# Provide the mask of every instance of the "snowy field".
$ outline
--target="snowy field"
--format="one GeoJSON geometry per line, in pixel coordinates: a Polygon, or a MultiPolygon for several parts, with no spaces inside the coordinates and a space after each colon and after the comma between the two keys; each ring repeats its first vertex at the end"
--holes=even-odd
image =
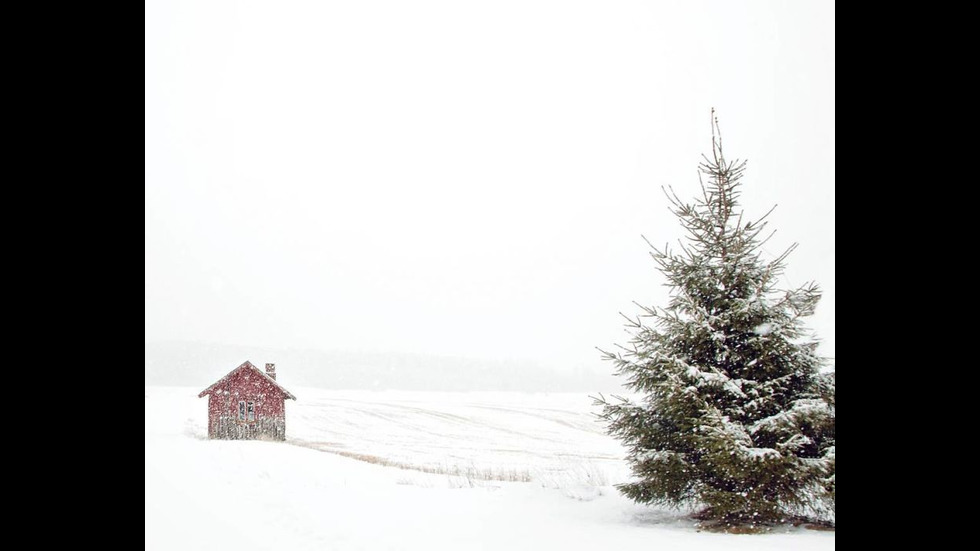
{"type": "Polygon", "coordinates": [[[210,441],[206,440],[206,400],[196,398],[197,388],[145,387],[145,548],[156,550],[212,550],[447,549],[590,549],[609,547],[700,550],[834,549],[835,533],[789,528],[765,535],[735,535],[700,532],[682,513],[632,504],[611,487],[628,476],[619,443],[604,434],[592,415],[591,399],[581,394],[374,392],[291,388],[300,400],[287,402],[287,443],[210,441]]]}

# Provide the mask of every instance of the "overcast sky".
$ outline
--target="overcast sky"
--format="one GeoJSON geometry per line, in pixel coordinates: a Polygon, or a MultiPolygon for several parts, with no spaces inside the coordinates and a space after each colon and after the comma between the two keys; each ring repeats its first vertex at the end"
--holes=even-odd
{"type": "Polygon", "coordinates": [[[684,198],[698,193],[698,157],[710,150],[710,108],[718,109],[728,157],[748,159],[742,202],[747,216],[759,216],[778,203],[770,219],[776,235],[765,248],[773,255],[797,241],[783,283],[787,288],[815,279],[825,294],[810,325],[822,340],[821,354],[835,356],[835,15],[833,2],[620,1],[259,1],[147,1],[145,19],[145,341],[173,339],[295,348],[412,352],[491,359],[531,360],[555,368],[599,365],[599,348],[627,341],[618,312],[637,313],[633,302],[663,305],[667,294],[641,234],[655,243],[675,242],[683,234],[660,189],[669,184],[684,198]]]}

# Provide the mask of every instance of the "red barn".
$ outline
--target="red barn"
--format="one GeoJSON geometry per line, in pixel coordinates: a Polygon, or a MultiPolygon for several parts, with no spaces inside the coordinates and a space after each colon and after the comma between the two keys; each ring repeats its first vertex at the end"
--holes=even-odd
{"type": "Polygon", "coordinates": [[[209,396],[208,409],[209,413],[208,436],[212,439],[262,439],[285,440],[285,400],[297,398],[276,382],[275,364],[267,363],[265,373],[247,361],[200,393],[198,397],[209,396]]]}

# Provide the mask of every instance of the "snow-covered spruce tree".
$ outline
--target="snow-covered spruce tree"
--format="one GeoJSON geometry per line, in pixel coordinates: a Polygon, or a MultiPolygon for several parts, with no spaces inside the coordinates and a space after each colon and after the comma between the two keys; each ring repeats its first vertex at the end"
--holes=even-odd
{"type": "Polygon", "coordinates": [[[726,525],[772,522],[798,515],[817,516],[834,523],[835,461],[835,380],[833,374],[819,374],[823,361],[816,353],[817,343],[802,321],[813,312],[821,294],[813,282],[787,292],[776,289],[786,258],[796,245],[771,260],[763,259],[765,217],[749,223],[737,208],[745,162],[725,160],[717,121],[712,111],[712,155],[701,162],[701,195],[691,203],[683,202],[672,189],[667,194],[687,235],[676,250],[651,246],[652,254],[672,293],[666,308],[648,308],[628,325],[631,344],[603,356],[615,363],[617,375],[627,378],[624,387],[642,396],[637,400],[598,398],[610,433],[625,443],[634,478],[618,488],[635,502],[697,507],[696,517],[726,525]]]}

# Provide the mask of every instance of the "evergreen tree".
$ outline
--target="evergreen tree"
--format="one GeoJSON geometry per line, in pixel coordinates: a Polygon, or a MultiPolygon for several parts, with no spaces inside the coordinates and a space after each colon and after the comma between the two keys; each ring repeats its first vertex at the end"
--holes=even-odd
{"type": "Polygon", "coordinates": [[[635,502],[700,507],[698,518],[730,525],[776,521],[792,516],[817,514],[833,522],[835,481],[835,379],[833,373],[820,375],[823,359],[816,354],[817,343],[802,321],[813,313],[821,293],[813,282],[787,292],[776,289],[786,259],[796,245],[767,262],[761,252],[767,215],[756,221],[745,221],[738,205],[745,162],[728,162],[723,155],[720,130],[712,109],[712,155],[701,162],[701,195],[690,203],[682,201],[672,189],[666,194],[687,235],[677,249],[652,247],[651,254],[671,291],[667,307],[648,308],[628,326],[633,339],[617,353],[602,352],[616,367],[616,374],[625,378],[624,387],[642,396],[636,401],[597,399],[611,434],[625,443],[634,479],[618,488],[635,502]]]}

